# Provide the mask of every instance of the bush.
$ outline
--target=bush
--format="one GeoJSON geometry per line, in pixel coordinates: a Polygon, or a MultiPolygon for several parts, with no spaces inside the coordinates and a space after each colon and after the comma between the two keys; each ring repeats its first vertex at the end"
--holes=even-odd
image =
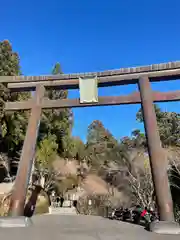
{"type": "Polygon", "coordinates": [[[9,206],[10,202],[11,192],[5,195],[1,195],[0,200],[0,216],[7,216],[8,214],[9,206]]]}
{"type": "Polygon", "coordinates": [[[92,196],[88,196],[81,198],[78,200],[77,209],[80,214],[90,215],[107,216],[110,206],[109,206],[110,204],[108,195],[90,195],[92,196]],[[91,200],[91,205],[88,204],[89,200],[91,200]]]}
{"type": "Polygon", "coordinates": [[[44,214],[49,212],[49,206],[48,201],[44,200],[39,202],[36,204],[36,206],[34,214],[44,214]]]}
{"type": "Polygon", "coordinates": [[[37,200],[35,210],[34,215],[37,214],[41,214],[48,213],[49,211],[49,203],[47,194],[42,190],[39,195],[37,200]]]}
{"type": "MultiPolygon", "coordinates": [[[[34,214],[41,214],[48,213],[49,211],[49,203],[47,194],[42,191],[41,192],[39,196],[37,201],[35,210],[34,214]]],[[[11,197],[11,193],[9,193],[6,197],[5,199],[4,199],[5,196],[2,197],[1,195],[0,199],[0,216],[6,216],[8,215],[8,211],[11,197]],[[2,201],[3,199],[5,200],[3,201],[2,201]]],[[[27,196],[26,202],[27,201],[30,196],[31,195],[31,191],[28,191],[27,196]]]]}

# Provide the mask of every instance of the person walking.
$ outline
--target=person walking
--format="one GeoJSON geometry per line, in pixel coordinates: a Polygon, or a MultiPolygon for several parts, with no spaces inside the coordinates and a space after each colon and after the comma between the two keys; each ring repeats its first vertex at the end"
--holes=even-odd
{"type": "Polygon", "coordinates": [[[60,201],[60,207],[63,207],[64,200],[63,196],[61,196],[60,201]]]}

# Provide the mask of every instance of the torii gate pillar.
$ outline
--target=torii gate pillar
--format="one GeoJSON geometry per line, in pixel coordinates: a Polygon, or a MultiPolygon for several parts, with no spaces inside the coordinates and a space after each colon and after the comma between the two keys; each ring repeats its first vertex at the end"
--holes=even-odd
{"type": "Polygon", "coordinates": [[[160,215],[160,220],[165,221],[174,221],[173,207],[173,203],[169,184],[167,170],[167,160],[162,148],[158,129],[155,111],[153,104],[151,85],[148,77],[143,77],[139,79],[139,85],[141,100],[142,108],[143,112],[145,129],[147,138],[151,169],[157,201],[158,206],[160,215]]]}
{"type": "Polygon", "coordinates": [[[17,174],[10,204],[9,213],[10,216],[23,216],[24,214],[24,209],[29,181],[30,179],[34,156],[39,127],[41,116],[42,109],[41,106],[41,102],[44,96],[45,89],[43,85],[37,85],[35,95],[33,100],[34,102],[31,112],[24,142],[21,156],[17,174]]]}

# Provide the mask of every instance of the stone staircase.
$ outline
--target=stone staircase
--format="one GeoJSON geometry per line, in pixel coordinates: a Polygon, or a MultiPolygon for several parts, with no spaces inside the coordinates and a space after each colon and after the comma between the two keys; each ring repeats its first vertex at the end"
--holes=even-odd
{"type": "Polygon", "coordinates": [[[53,206],[49,207],[49,214],[56,215],[77,215],[77,213],[76,208],[72,207],[51,207],[53,206]]]}

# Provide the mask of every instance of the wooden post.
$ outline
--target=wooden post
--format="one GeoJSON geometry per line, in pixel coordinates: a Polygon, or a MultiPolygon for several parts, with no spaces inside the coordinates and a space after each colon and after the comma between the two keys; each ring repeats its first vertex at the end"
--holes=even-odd
{"type": "Polygon", "coordinates": [[[162,148],[158,129],[155,111],[153,104],[151,84],[147,76],[139,79],[139,85],[141,100],[144,119],[144,122],[146,133],[147,138],[149,155],[150,159],[151,169],[154,185],[156,195],[157,203],[159,210],[160,216],[160,220],[165,221],[174,221],[173,206],[172,198],[171,194],[167,172],[167,160],[162,148]]]}
{"type": "Polygon", "coordinates": [[[44,96],[45,89],[43,85],[37,85],[36,90],[34,98],[34,106],[32,107],[26,134],[24,142],[21,156],[17,174],[10,204],[9,215],[12,216],[23,216],[24,214],[24,209],[26,198],[27,191],[32,169],[34,155],[35,153],[36,143],[38,132],[40,121],[42,108],[41,107],[42,100],[44,96]]]}

